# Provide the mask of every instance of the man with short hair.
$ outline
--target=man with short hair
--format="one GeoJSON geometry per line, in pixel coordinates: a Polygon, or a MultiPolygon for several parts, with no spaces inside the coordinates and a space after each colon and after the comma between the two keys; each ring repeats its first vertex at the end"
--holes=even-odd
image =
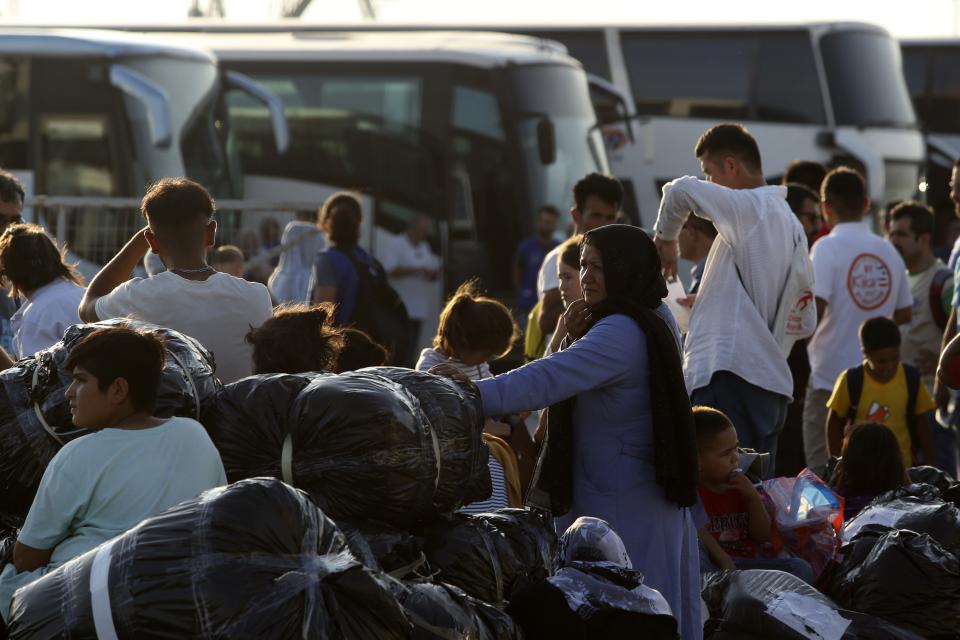
{"type": "Polygon", "coordinates": [[[759,149],[753,136],[739,124],[720,124],[708,130],[699,139],[694,150],[707,180],[686,176],[664,185],[663,198],[655,228],[655,240],[666,276],[676,275],[679,232],[690,213],[713,222],[720,237],[711,248],[684,349],[684,373],[693,404],[709,406],[725,413],[735,424],[741,445],[768,453],[775,459],[779,433],[785,419],[793,385],[786,359],[772,330],[797,243],[807,244],[802,227],[786,204],[786,187],[765,184],[759,149]]]}
{"type": "Polygon", "coordinates": [[[802,225],[808,242],[808,246],[812,247],[821,230],[822,218],[819,193],[800,183],[787,183],[787,203],[802,225]]]}
{"type": "Polygon", "coordinates": [[[79,309],[80,318],[86,322],[117,317],[129,317],[178,331],[196,339],[214,355],[217,375],[223,383],[228,383],[253,374],[252,349],[244,338],[252,328],[257,328],[272,316],[272,303],[267,287],[216,271],[206,261],[207,249],[214,245],[217,227],[214,217],[214,202],[207,190],[197,183],[183,178],[160,180],[149,188],[142,201],[141,212],[147,223],[93,279],[86,291],[79,309]],[[129,277],[148,248],[160,255],[168,270],[145,279],[129,277]]]}
{"type": "Polygon", "coordinates": [[[533,235],[520,243],[517,249],[514,264],[514,284],[517,290],[517,298],[516,307],[523,321],[538,301],[537,279],[540,268],[546,255],[559,244],[554,237],[560,213],[555,206],[547,204],[540,207],[537,213],[535,231],[533,235]]]}
{"type": "MultiPolygon", "coordinates": [[[[575,233],[580,234],[615,222],[623,200],[623,187],[616,178],[592,172],[576,183],[573,190],[575,205],[570,211],[575,227],[575,233]]],[[[537,281],[541,304],[539,326],[544,337],[552,334],[564,309],[560,295],[557,265],[560,245],[547,254],[540,268],[537,281]]]]}
{"type": "Polygon", "coordinates": [[[812,252],[815,280],[814,291],[819,321],[818,326],[808,345],[811,375],[804,406],[804,448],[807,467],[821,475],[828,461],[826,443],[827,404],[836,381],[842,372],[859,364],[862,359],[857,330],[864,321],[877,316],[891,317],[901,326],[911,321],[913,301],[906,277],[906,267],[900,255],[889,242],[873,233],[863,219],[870,206],[863,176],[848,167],[840,167],[831,171],[824,180],[821,193],[824,213],[832,229],[830,234],[817,240],[812,252]]]}
{"type": "Polygon", "coordinates": [[[954,284],[953,274],[945,264],[934,256],[931,245],[934,231],[934,212],[927,205],[914,201],[904,201],[891,210],[889,240],[903,257],[907,270],[907,277],[913,298],[912,317],[910,322],[900,327],[902,336],[901,355],[903,361],[919,369],[929,389],[933,386],[942,338],[952,307],[954,284]]]}
{"type": "Polygon", "coordinates": [[[790,162],[785,169],[782,182],[786,186],[793,184],[799,184],[805,186],[816,194],[819,193],[821,185],[827,173],[827,170],[822,163],[815,161],[795,159],[790,162]]]}

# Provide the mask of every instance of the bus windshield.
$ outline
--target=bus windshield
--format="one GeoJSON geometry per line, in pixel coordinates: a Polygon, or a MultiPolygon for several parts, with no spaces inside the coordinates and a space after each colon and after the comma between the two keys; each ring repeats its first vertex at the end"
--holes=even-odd
{"type": "Polygon", "coordinates": [[[145,106],[131,96],[124,96],[128,115],[131,122],[135,149],[134,184],[145,184],[169,175],[186,175],[203,184],[217,197],[230,197],[235,195],[230,180],[223,139],[219,131],[215,111],[220,92],[220,84],[218,71],[213,61],[154,56],[140,56],[117,61],[165,90],[168,96],[172,130],[176,139],[168,146],[156,146],[149,138],[150,127],[145,106]]]}
{"type": "Polygon", "coordinates": [[[865,127],[876,126],[913,128],[916,124],[916,120],[901,70],[900,54],[898,44],[886,34],[862,31],[848,31],[828,34],[822,37],[820,43],[836,124],[865,127]]]}
{"type": "Polygon", "coordinates": [[[516,67],[512,72],[511,83],[519,117],[517,123],[519,142],[527,173],[529,194],[532,205],[550,204],[562,208],[569,205],[573,184],[590,172],[609,173],[602,137],[591,102],[584,72],[574,67],[557,65],[551,66],[516,67]],[[555,133],[556,151],[554,163],[544,164],[538,151],[538,124],[544,117],[552,122],[555,133]]]}

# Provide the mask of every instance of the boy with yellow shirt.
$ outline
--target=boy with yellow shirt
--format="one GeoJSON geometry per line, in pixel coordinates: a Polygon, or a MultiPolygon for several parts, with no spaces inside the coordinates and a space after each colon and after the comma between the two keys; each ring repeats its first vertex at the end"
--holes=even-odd
{"type": "Polygon", "coordinates": [[[846,427],[861,422],[872,422],[884,424],[896,435],[905,463],[917,462],[917,453],[921,453],[924,463],[931,464],[933,459],[930,424],[926,415],[936,408],[927,388],[921,383],[919,370],[900,362],[901,334],[896,324],[888,318],[878,317],[865,321],[858,332],[865,361],[860,366],[844,371],[838,378],[828,403],[827,438],[829,455],[840,456],[846,427]]]}

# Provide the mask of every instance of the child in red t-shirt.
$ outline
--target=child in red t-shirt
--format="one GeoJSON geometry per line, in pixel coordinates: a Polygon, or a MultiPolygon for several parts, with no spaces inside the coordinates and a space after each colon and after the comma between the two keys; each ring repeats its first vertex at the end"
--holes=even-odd
{"type": "Polygon", "coordinates": [[[711,408],[700,406],[693,408],[697,440],[700,476],[699,495],[703,513],[700,519],[707,523],[697,528],[701,546],[701,568],[703,572],[740,569],[777,569],[791,573],[807,581],[812,580],[813,574],[811,566],[800,558],[757,558],[757,545],[769,541],[771,536],[771,525],[769,517],[753,484],[739,469],[739,444],[735,427],[724,413],[711,408]]]}

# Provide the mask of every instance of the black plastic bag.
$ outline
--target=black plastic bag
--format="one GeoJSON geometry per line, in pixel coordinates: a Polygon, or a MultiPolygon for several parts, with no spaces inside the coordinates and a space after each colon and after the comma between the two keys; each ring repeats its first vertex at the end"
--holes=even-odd
{"type": "Polygon", "coordinates": [[[438,579],[458,587],[474,597],[489,603],[497,604],[509,599],[515,583],[519,580],[542,580],[551,574],[557,540],[551,524],[541,513],[525,509],[502,509],[488,513],[472,515],[455,514],[448,519],[430,526],[425,531],[424,550],[431,568],[438,571],[438,579]]]}
{"type": "Polygon", "coordinates": [[[204,638],[209,639],[296,638],[397,639],[409,637],[410,627],[399,605],[378,576],[354,560],[339,529],[304,494],[275,479],[260,478],[214,489],[145,521],[132,530],[75,559],[15,592],[9,627],[10,638],[104,638],[105,629],[114,628],[117,638],[204,638]]]}
{"type": "Polygon", "coordinates": [[[476,500],[482,500],[490,495],[484,483],[475,479],[489,477],[487,446],[477,446],[476,428],[482,428],[484,420],[478,392],[474,386],[464,387],[448,378],[406,368],[381,367],[360,370],[382,376],[400,384],[417,399],[437,438],[442,460],[433,500],[435,509],[441,513],[450,512],[475,500],[464,501],[462,485],[465,479],[474,479],[476,500]]]}
{"type": "Polygon", "coordinates": [[[347,543],[355,558],[369,568],[388,574],[394,578],[401,579],[414,575],[422,575],[426,573],[426,558],[423,552],[423,540],[407,532],[387,531],[374,531],[340,525],[341,529],[346,537],[347,543]]]}
{"type": "Polygon", "coordinates": [[[912,482],[929,484],[937,488],[944,500],[948,501],[960,506],[960,484],[946,472],[935,467],[928,466],[909,467],[908,474],[912,482]]]}
{"type": "Polygon", "coordinates": [[[513,591],[508,611],[519,622],[528,640],[543,639],[594,637],[614,639],[643,637],[649,640],[674,640],[678,638],[677,623],[667,602],[659,592],[643,584],[643,575],[634,569],[621,539],[606,521],[591,517],[579,517],[560,537],[557,556],[558,570],[551,576],[541,581],[519,580],[513,591]]]}
{"type": "Polygon", "coordinates": [[[821,593],[799,578],[780,571],[749,570],[716,572],[707,577],[702,592],[702,596],[709,610],[711,619],[706,626],[711,632],[705,638],[784,640],[820,640],[824,638],[841,638],[845,640],[921,640],[921,636],[876,617],[862,613],[842,609],[821,593]]]}
{"type": "Polygon", "coordinates": [[[399,375],[395,369],[368,369],[339,375],[318,374],[252,376],[226,386],[204,412],[203,421],[220,452],[230,481],[264,475],[280,478],[308,492],[321,509],[337,520],[403,529],[491,494],[487,449],[481,440],[482,423],[475,386],[461,387],[447,379],[429,374],[399,375]],[[417,394],[426,398],[434,394],[433,404],[422,404],[417,394]]]}
{"type": "Polygon", "coordinates": [[[945,502],[936,488],[926,484],[914,484],[898,488],[879,496],[843,526],[842,537],[843,542],[851,541],[866,525],[881,526],[891,529],[904,529],[928,534],[941,544],[949,549],[960,549],[960,510],[951,502],[945,502]]]}
{"type": "Polygon", "coordinates": [[[674,640],[678,638],[677,623],[667,603],[659,592],[644,585],[642,574],[633,570],[615,566],[607,562],[573,562],[569,566],[563,567],[545,581],[525,583],[515,589],[507,610],[521,626],[528,640],[567,638],[606,638],[612,640],[642,637],[647,640],[674,640]]]}
{"type": "Polygon", "coordinates": [[[195,340],[180,333],[144,323],[120,319],[114,319],[96,323],[69,327],[61,341],[31,357],[19,361],[12,367],[0,372],[0,512],[22,517],[26,516],[47,465],[63,444],[89,432],[73,425],[64,393],[72,380],[71,374],[63,366],[72,348],[82,339],[97,329],[122,325],[155,332],[165,339],[168,355],[160,385],[154,414],[161,417],[182,416],[199,419],[201,406],[222,387],[214,374],[213,356],[195,340]]]}
{"type": "Polygon", "coordinates": [[[859,556],[869,547],[866,554],[858,564],[849,563],[847,572],[835,584],[834,591],[844,598],[844,605],[855,610],[881,617],[904,628],[910,629],[926,637],[954,638],[960,628],[960,560],[928,535],[904,530],[891,530],[877,537],[875,529],[853,540],[853,545],[860,544],[863,548],[852,552],[859,556]]]}
{"type": "Polygon", "coordinates": [[[459,588],[443,583],[438,584],[407,582],[393,580],[391,591],[403,607],[414,629],[411,640],[451,640],[455,638],[466,640],[513,640],[522,637],[513,619],[506,613],[486,603],[471,597],[459,588]]]}

